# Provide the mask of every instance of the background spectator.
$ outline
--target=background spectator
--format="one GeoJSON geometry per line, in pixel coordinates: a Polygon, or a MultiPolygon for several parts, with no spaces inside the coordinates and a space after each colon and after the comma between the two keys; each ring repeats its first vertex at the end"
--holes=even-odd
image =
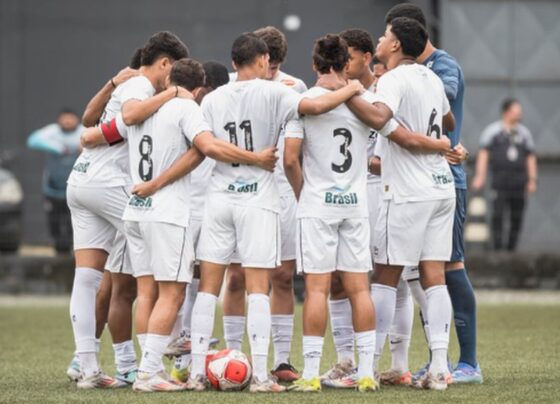
{"type": "Polygon", "coordinates": [[[47,153],[47,159],[43,174],[42,191],[45,198],[45,204],[50,234],[54,240],[56,252],[70,252],[72,247],[72,230],[69,210],[66,201],[66,183],[75,161],[80,151],[80,136],[82,129],[78,115],[70,109],[62,109],[58,116],[57,122],[46,126],[33,132],[27,140],[28,147],[33,149],[42,151],[47,153]]]}
{"type": "Polygon", "coordinates": [[[494,193],[492,220],[492,226],[494,249],[499,250],[505,248],[510,251],[515,250],[522,221],[527,193],[534,193],[537,188],[537,165],[532,134],[529,129],[520,123],[522,119],[522,108],[520,102],[514,99],[505,99],[502,105],[502,119],[486,127],[481,136],[480,143],[481,149],[478,153],[475,176],[472,182],[472,186],[475,191],[481,190],[486,182],[488,168],[490,168],[494,193]],[[509,215],[509,234],[506,245],[503,244],[506,239],[504,235],[504,219],[509,215]]]}

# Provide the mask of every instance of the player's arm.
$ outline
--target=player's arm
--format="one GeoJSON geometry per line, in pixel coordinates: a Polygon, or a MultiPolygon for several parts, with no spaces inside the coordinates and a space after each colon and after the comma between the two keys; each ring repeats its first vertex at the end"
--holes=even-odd
{"type": "Polygon", "coordinates": [[[303,177],[300,156],[303,139],[295,138],[285,138],[284,160],[283,163],[286,176],[293,190],[297,200],[299,199],[303,185],[303,177]]]}
{"type": "Polygon", "coordinates": [[[196,147],[192,147],[186,152],[161,174],[156,178],[146,182],[134,185],[131,193],[143,198],[149,197],[159,190],[183,177],[198,167],[205,157],[196,147]]]}
{"type": "Polygon", "coordinates": [[[532,153],[527,156],[526,163],[527,170],[528,176],[528,180],[526,188],[526,191],[531,194],[537,191],[537,186],[538,173],[537,162],[536,154],[532,153]]]}
{"type": "Polygon", "coordinates": [[[57,137],[56,133],[59,129],[57,124],[52,124],[44,127],[35,131],[31,134],[27,140],[27,146],[32,149],[54,154],[63,154],[64,150],[64,146],[57,137]]]}
{"type": "Polygon", "coordinates": [[[358,80],[352,80],[345,86],[335,91],[313,98],[303,98],[300,102],[298,108],[298,112],[303,115],[319,115],[329,111],[363,91],[363,87],[358,80]]]}
{"type": "MultiPolygon", "coordinates": [[[[113,118],[110,122],[102,124],[98,126],[85,129],[80,138],[80,143],[83,148],[90,149],[102,144],[108,144],[111,146],[119,143],[124,140],[124,135],[119,130],[117,126],[117,118],[113,118]]],[[[126,127],[121,125],[123,131],[126,127]]]]}
{"type": "Polygon", "coordinates": [[[478,153],[475,168],[475,175],[471,185],[474,191],[478,191],[482,189],[485,185],[488,168],[489,158],[489,152],[487,148],[482,148],[478,153]]]}
{"type": "Polygon", "coordinates": [[[88,103],[82,116],[82,124],[86,127],[90,127],[96,125],[100,120],[105,107],[116,87],[130,78],[139,74],[138,70],[133,69],[126,67],[119,72],[118,74],[108,81],[88,103]]]}
{"type": "Polygon", "coordinates": [[[434,73],[439,77],[443,84],[445,92],[447,99],[451,102],[455,100],[458,93],[460,77],[459,76],[459,69],[455,62],[450,58],[445,57],[440,63],[434,64],[433,69],[434,73]]]}
{"type": "Polygon", "coordinates": [[[368,126],[376,130],[379,130],[385,126],[393,116],[391,109],[384,104],[379,102],[371,103],[356,95],[345,103],[358,119],[368,126]]]}
{"type": "Polygon", "coordinates": [[[196,136],[193,141],[195,146],[205,155],[211,158],[227,163],[235,163],[249,165],[255,165],[268,171],[272,172],[278,159],[276,155],[277,147],[269,147],[259,152],[252,152],[244,150],[232,144],[219,139],[215,138],[211,132],[205,131],[196,136]]]}
{"type": "Polygon", "coordinates": [[[450,110],[448,113],[443,116],[442,122],[444,131],[447,132],[453,131],[455,129],[456,123],[453,113],[450,110]]]}
{"type": "MultiPolygon", "coordinates": [[[[387,138],[397,144],[401,147],[414,152],[427,153],[446,153],[450,147],[450,141],[447,136],[443,136],[439,139],[413,132],[399,125],[398,125],[392,130],[391,130],[387,138]]],[[[385,131],[381,129],[380,133],[385,131]]]]}
{"type": "Polygon", "coordinates": [[[171,86],[165,90],[149,98],[143,100],[135,99],[130,99],[124,103],[121,110],[124,123],[128,126],[136,125],[143,122],[160,108],[166,102],[176,97],[190,99],[194,99],[193,95],[183,87],[177,86],[171,86]]]}

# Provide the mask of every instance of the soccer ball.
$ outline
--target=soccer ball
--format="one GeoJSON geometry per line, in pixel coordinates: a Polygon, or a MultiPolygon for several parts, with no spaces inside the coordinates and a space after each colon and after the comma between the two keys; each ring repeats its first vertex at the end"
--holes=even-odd
{"type": "Polygon", "coordinates": [[[213,388],[223,391],[236,391],[243,390],[248,384],[252,375],[252,368],[245,354],[237,350],[226,349],[216,352],[213,356],[208,358],[207,367],[207,378],[213,388]]]}

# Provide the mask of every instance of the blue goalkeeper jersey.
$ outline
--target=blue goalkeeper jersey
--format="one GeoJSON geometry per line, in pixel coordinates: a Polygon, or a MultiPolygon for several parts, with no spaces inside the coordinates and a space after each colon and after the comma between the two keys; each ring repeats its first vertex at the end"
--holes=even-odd
{"type": "MultiPolygon", "coordinates": [[[[445,51],[438,49],[431,54],[423,63],[435,73],[442,81],[444,85],[446,95],[450,103],[451,110],[455,118],[456,124],[455,130],[447,133],[451,141],[452,147],[458,144],[460,140],[463,116],[464,80],[463,72],[457,61],[445,51]]],[[[455,181],[455,187],[459,189],[467,189],[467,184],[466,173],[462,164],[457,165],[450,165],[455,181]]]]}

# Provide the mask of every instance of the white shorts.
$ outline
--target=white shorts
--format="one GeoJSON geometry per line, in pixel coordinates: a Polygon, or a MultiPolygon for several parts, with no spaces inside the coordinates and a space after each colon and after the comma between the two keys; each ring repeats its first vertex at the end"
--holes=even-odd
{"type": "Polygon", "coordinates": [[[299,218],[297,232],[297,263],[298,273],[330,273],[336,270],[361,273],[371,271],[371,257],[369,249],[370,228],[367,218],[351,219],[337,219],[299,218]]]}
{"type": "Polygon", "coordinates": [[[280,198],[280,203],[281,207],[280,216],[281,246],[281,261],[296,260],[296,238],[297,218],[296,220],[297,202],[292,192],[290,195],[282,196],[280,198]]]}
{"type": "Polygon", "coordinates": [[[376,225],[376,237],[374,249],[376,263],[401,266],[417,266],[420,261],[448,261],[452,250],[452,236],[455,206],[455,198],[448,199],[416,202],[407,202],[398,204],[391,200],[385,200],[382,205],[376,225]]]}
{"type": "Polygon", "coordinates": [[[126,235],[135,277],[152,276],[157,281],[190,282],[193,274],[194,256],[193,241],[190,228],[161,222],[139,222],[125,221],[126,235]]]}
{"type": "Polygon", "coordinates": [[[368,202],[368,211],[369,217],[368,217],[370,228],[370,245],[371,259],[373,263],[374,261],[375,230],[376,224],[380,207],[382,202],[382,182],[376,182],[367,184],[368,202]]]}
{"type": "Polygon", "coordinates": [[[402,272],[401,277],[404,281],[410,281],[417,280],[421,277],[420,276],[418,265],[414,266],[405,266],[402,272]]]}
{"type": "Polygon", "coordinates": [[[189,226],[190,226],[193,243],[194,250],[196,251],[200,237],[201,228],[202,224],[202,218],[194,217],[191,216],[189,226]]]}
{"type": "Polygon", "coordinates": [[[110,253],[105,266],[105,269],[109,270],[111,273],[115,273],[129,275],[133,275],[132,265],[126,237],[122,232],[118,231],[116,234],[113,244],[113,247],[110,253]]]}
{"type": "Polygon", "coordinates": [[[85,249],[102,249],[110,253],[114,244],[115,236],[117,231],[124,232],[122,217],[129,195],[126,187],[97,187],[93,188],[68,185],[67,190],[67,202],[70,209],[72,221],[74,245],[74,250],[85,249]]]}
{"type": "Polygon", "coordinates": [[[244,268],[277,268],[280,264],[280,252],[281,246],[278,214],[272,211],[255,207],[227,204],[219,201],[207,200],[197,252],[198,260],[225,265],[229,264],[236,248],[239,254],[240,262],[244,268]]]}

